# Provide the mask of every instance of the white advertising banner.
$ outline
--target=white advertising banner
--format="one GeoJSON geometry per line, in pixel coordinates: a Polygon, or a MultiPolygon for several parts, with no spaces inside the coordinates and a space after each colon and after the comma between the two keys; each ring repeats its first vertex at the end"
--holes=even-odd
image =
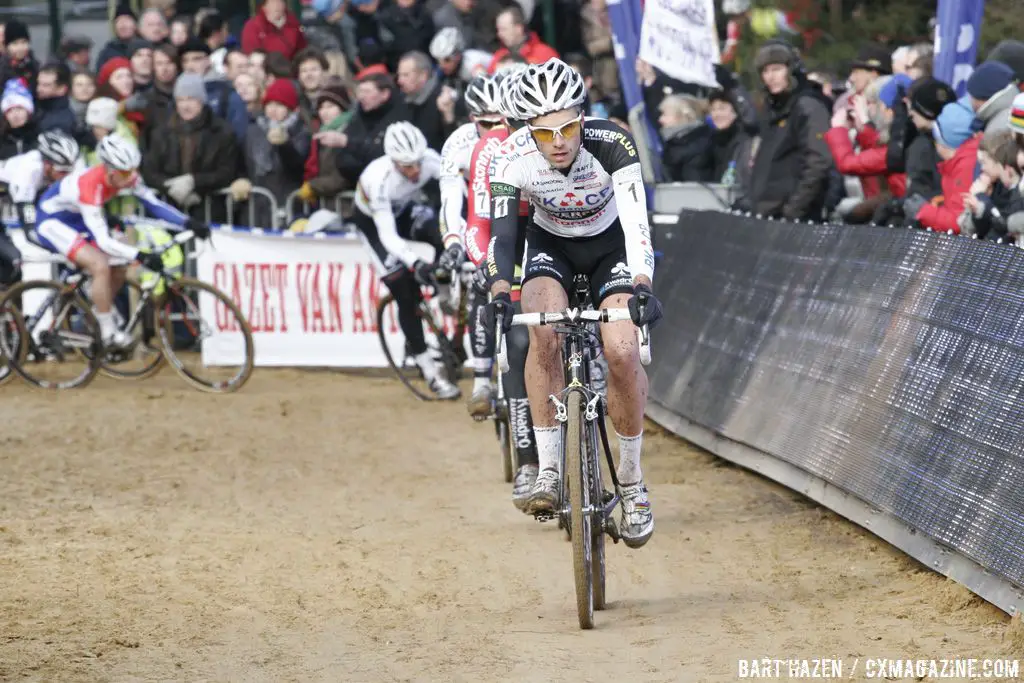
{"type": "Polygon", "coordinates": [[[720,59],[714,4],[714,0],[645,0],[639,52],[639,57],[664,73],[681,81],[711,87],[717,86],[713,67],[720,59]]]}
{"type": "MultiPolygon", "coordinates": [[[[388,363],[379,345],[378,324],[383,324],[393,355],[401,361],[404,338],[398,326],[395,305],[390,306],[384,321],[375,320],[378,301],[387,291],[380,280],[381,273],[368,248],[355,238],[331,237],[325,239],[293,238],[240,232],[216,231],[213,237],[214,248],[202,246],[198,258],[198,278],[221,289],[236,302],[252,328],[255,345],[255,363],[260,366],[350,367],[384,367],[388,363]]],[[[230,336],[224,311],[201,311],[205,323],[213,327],[214,338],[204,345],[203,361],[211,364],[235,362],[234,358],[218,358],[217,332],[230,336]]],[[[433,250],[428,245],[412,242],[413,248],[429,260],[433,250]]]]}

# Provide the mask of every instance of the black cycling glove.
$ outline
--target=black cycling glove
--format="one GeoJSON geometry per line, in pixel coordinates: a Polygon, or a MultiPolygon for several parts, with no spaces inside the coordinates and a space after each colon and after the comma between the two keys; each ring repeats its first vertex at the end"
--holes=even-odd
{"type": "Polygon", "coordinates": [[[193,232],[196,238],[201,240],[205,240],[209,238],[211,232],[209,226],[205,223],[192,218],[187,218],[184,224],[184,228],[189,231],[193,232]]]}
{"type": "Polygon", "coordinates": [[[660,302],[654,295],[648,286],[640,284],[634,287],[634,294],[628,301],[628,308],[634,324],[639,327],[645,325],[652,327],[662,318],[663,312],[660,302]]]}
{"type": "Polygon", "coordinates": [[[459,268],[465,260],[465,252],[461,244],[456,242],[447,248],[442,254],[438,262],[439,267],[449,271],[453,271],[459,268]]]}
{"type": "Polygon", "coordinates": [[[162,254],[151,252],[140,251],[137,258],[144,267],[155,272],[159,273],[163,272],[163,263],[162,254]]]}
{"type": "Polygon", "coordinates": [[[509,293],[504,292],[493,296],[492,300],[487,306],[487,313],[488,321],[493,329],[497,329],[497,324],[500,323],[503,333],[507,334],[511,330],[513,321],[514,310],[509,293]]]}
{"type": "Polygon", "coordinates": [[[417,283],[423,286],[433,288],[436,286],[434,274],[434,266],[422,260],[417,260],[413,265],[412,269],[417,283]]]}

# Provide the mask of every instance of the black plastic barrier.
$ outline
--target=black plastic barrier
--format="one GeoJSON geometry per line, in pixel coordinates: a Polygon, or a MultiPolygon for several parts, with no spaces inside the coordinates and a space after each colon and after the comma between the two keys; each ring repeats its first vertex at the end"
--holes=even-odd
{"type": "Polygon", "coordinates": [[[683,211],[676,224],[660,225],[659,247],[663,254],[655,289],[666,304],[666,318],[653,333],[654,363],[651,368],[651,417],[716,452],[746,453],[734,458],[808,494],[872,530],[1011,613],[1024,604],[1020,589],[1024,582],[1024,249],[915,230],[785,223],[723,213],[683,211]],[[708,438],[691,438],[703,430],[708,438]]]}

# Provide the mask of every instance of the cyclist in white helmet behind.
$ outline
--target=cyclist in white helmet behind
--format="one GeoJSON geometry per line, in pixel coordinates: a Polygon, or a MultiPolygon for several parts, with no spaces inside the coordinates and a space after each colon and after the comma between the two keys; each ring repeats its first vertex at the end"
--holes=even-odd
{"type": "MultiPolygon", "coordinates": [[[[468,192],[469,172],[473,149],[481,137],[491,131],[504,126],[504,120],[499,112],[499,85],[501,77],[477,76],[468,84],[464,98],[471,120],[454,131],[441,150],[440,190],[441,194],[440,226],[445,250],[439,261],[441,267],[451,270],[458,268],[466,258],[466,250],[475,248],[475,244],[464,244],[465,200],[468,192]]],[[[475,419],[484,419],[493,412],[494,389],[491,380],[494,352],[494,338],[483,321],[488,293],[481,274],[479,285],[475,288],[469,322],[474,374],[473,390],[467,406],[470,414],[475,419]]],[[[471,260],[478,265],[485,259],[485,253],[470,253],[471,260]]]]}
{"type": "Polygon", "coordinates": [[[475,77],[486,72],[492,58],[491,53],[475,49],[466,49],[462,33],[459,28],[450,26],[441,29],[435,34],[429,45],[429,54],[437,61],[446,81],[453,80],[468,82],[475,77]]]}
{"type": "MultiPolygon", "coordinates": [[[[654,521],[640,466],[644,414],[648,388],[647,377],[641,364],[635,326],[655,323],[661,316],[661,306],[651,291],[654,263],[642,175],[634,140],[624,129],[604,119],[585,119],[581,108],[587,92],[581,76],[561,60],[553,59],[532,67],[519,79],[517,105],[527,125],[505,140],[492,179],[492,235],[488,257],[488,274],[492,283],[492,313],[507,331],[511,324],[511,283],[516,262],[517,207],[522,197],[529,200],[535,211],[526,229],[527,242],[521,300],[524,313],[565,310],[575,275],[584,273],[588,278],[595,308],[629,308],[632,321],[601,324],[602,349],[608,364],[608,411],[618,437],[619,455],[617,474],[623,494],[620,533],[627,546],[635,548],[644,545],[653,533],[654,521]]],[[[554,328],[531,326],[526,375],[540,470],[526,506],[526,513],[553,511],[558,499],[558,467],[562,436],[549,395],[557,395],[565,387],[560,349],[554,328]]]]}
{"type": "Polygon", "coordinates": [[[384,136],[384,155],[371,162],[360,175],[356,191],[353,221],[381,268],[383,281],[394,297],[398,310],[398,319],[408,347],[430,388],[439,399],[454,400],[461,396],[461,390],[446,378],[427,347],[423,327],[417,309],[422,298],[421,285],[428,286],[433,282],[433,265],[419,258],[406,240],[425,242],[433,247],[437,256],[443,249],[436,213],[428,206],[416,203],[416,198],[427,184],[438,180],[440,173],[440,154],[429,148],[422,132],[411,123],[401,121],[389,125],[384,136]]]}
{"type": "Polygon", "coordinates": [[[39,198],[36,208],[35,241],[52,252],[62,255],[88,273],[92,281],[91,297],[105,345],[115,347],[130,344],[131,338],[119,329],[112,309],[113,297],[124,283],[125,267],[111,268],[110,257],[140,262],[151,270],[159,271],[163,268],[161,255],[144,252],[115,238],[111,233],[109,221],[104,206],[122,191],[127,190],[138,199],[152,216],[192,231],[198,239],[209,237],[209,227],[192,219],[160,199],[144,184],[138,171],[142,156],[136,144],[115,133],[102,139],[97,148],[100,165],[75,171],[50,187],[39,198]]]}
{"type": "MultiPolygon", "coordinates": [[[[15,207],[22,225],[26,225],[33,219],[24,215],[24,205],[34,205],[39,193],[51,184],[60,180],[78,167],[84,167],[84,162],[81,158],[79,145],[72,137],[60,130],[43,132],[37,138],[36,149],[10,158],[0,164],[0,182],[6,183],[8,196],[15,207]]],[[[7,235],[4,227],[0,225],[0,284],[12,284],[20,279],[21,253],[7,235]]]]}

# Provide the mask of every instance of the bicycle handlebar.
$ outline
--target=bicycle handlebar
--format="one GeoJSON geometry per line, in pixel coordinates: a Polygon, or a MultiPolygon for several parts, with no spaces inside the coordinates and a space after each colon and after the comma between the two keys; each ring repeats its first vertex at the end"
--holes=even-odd
{"type": "MultiPolygon", "coordinates": [[[[577,325],[583,322],[609,322],[632,321],[628,308],[606,308],[598,310],[567,309],[563,312],[546,312],[515,314],[512,319],[512,326],[541,326],[565,323],[577,325]]],[[[509,371],[506,341],[499,320],[495,330],[498,366],[502,374],[509,371]]],[[[637,328],[641,364],[648,366],[652,359],[648,325],[637,328]]]]}

